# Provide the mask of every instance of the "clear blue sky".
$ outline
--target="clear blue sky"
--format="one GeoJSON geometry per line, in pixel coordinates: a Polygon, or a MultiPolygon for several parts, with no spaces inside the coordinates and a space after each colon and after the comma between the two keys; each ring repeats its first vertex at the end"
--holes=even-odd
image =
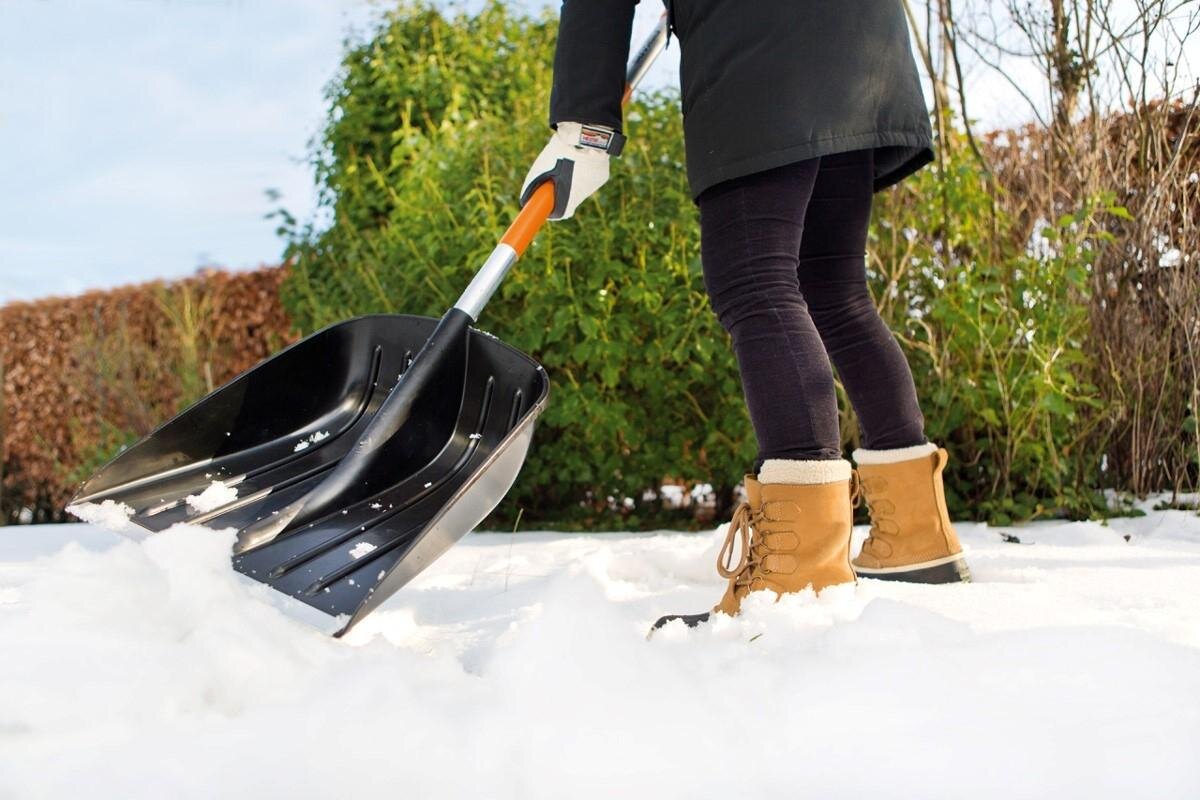
{"type": "MultiPolygon", "coordinates": [[[[288,209],[305,217],[313,205],[310,169],[304,161],[308,141],[319,128],[325,111],[323,89],[335,73],[346,33],[366,26],[377,12],[372,0],[0,0],[0,302],[188,274],[208,263],[239,269],[278,261],[282,247],[265,215],[272,207],[264,191],[279,190],[288,209]]],[[[1004,81],[967,65],[973,114],[987,127],[1012,123],[1022,104],[1004,96],[1004,81]]],[[[675,82],[679,47],[673,45],[648,82],[655,85],[675,82]]],[[[635,36],[639,39],[662,12],[659,2],[641,2],[635,36]]],[[[541,8],[558,0],[520,0],[519,5],[541,8]]],[[[531,161],[542,142],[532,142],[531,161]]]]}

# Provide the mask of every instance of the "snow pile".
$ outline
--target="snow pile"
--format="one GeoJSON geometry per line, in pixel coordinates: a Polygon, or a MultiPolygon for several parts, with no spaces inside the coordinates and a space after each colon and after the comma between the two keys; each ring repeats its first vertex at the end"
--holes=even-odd
{"type": "Polygon", "coordinates": [[[870,582],[772,601],[752,597],[743,616],[693,631],[673,624],[646,642],[645,632],[656,615],[708,608],[722,589],[713,569],[719,534],[473,534],[341,641],[326,637],[276,611],[266,587],[239,578],[227,566],[232,534],[182,526],[134,544],[86,525],[0,529],[0,797],[106,797],[141,798],[410,796],[516,798],[606,797],[745,797],[1194,798],[1200,780],[1200,517],[1175,510],[1110,524],[1048,523],[1008,530],[1024,543],[1003,543],[995,529],[963,524],[975,584],[938,587],[870,582]]]}
{"type": "Polygon", "coordinates": [[[214,480],[200,495],[188,495],[185,499],[186,504],[195,511],[201,513],[206,513],[229,504],[236,500],[238,493],[236,488],[222,481],[214,480]]]}

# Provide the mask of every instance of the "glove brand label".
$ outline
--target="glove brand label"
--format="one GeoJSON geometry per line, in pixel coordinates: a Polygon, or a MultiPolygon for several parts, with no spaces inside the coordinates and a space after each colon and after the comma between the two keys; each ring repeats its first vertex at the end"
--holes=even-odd
{"type": "Polygon", "coordinates": [[[612,142],[614,131],[605,128],[583,125],[581,129],[579,140],[580,145],[602,150],[607,152],[612,142]]]}

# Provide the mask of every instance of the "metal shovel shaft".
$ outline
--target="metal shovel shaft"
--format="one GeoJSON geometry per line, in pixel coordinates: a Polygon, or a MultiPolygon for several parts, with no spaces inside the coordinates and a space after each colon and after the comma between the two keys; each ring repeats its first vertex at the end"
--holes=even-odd
{"type": "MultiPolygon", "coordinates": [[[[547,220],[555,204],[554,186],[548,181],[538,188],[523,207],[496,247],[485,261],[454,306],[476,320],[511,268],[525,251],[547,220]]],[[[668,36],[667,16],[664,12],[654,31],[641,46],[627,68],[626,87],[622,100],[622,106],[627,105],[635,89],[649,71],[653,63],[665,48],[668,36]]]]}

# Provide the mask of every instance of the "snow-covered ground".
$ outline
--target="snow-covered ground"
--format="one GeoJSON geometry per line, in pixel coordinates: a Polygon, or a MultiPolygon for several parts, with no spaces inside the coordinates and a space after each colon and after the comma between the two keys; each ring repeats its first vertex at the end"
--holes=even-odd
{"type": "Polygon", "coordinates": [[[0,528],[0,798],[420,797],[549,798],[605,797],[1018,798],[1200,798],[1200,519],[1194,513],[1152,511],[1145,518],[1099,523],[1041,523],[1014,530],[1023,544],[1004,543],[995,528],[961,525],[976,583],[939,588],[868,581],[822,594],[749,603],[745,614],[696,631],[672,625],[647,642],[646,629],[659,613],[704,610],[722,589],[713,569],[718,534],[472,534],[343,641],[327,638],[276,611],[265,587],[246,584],[226,567],[232,533],[174,530],[137,543],[88,525],[0,528]]]}

